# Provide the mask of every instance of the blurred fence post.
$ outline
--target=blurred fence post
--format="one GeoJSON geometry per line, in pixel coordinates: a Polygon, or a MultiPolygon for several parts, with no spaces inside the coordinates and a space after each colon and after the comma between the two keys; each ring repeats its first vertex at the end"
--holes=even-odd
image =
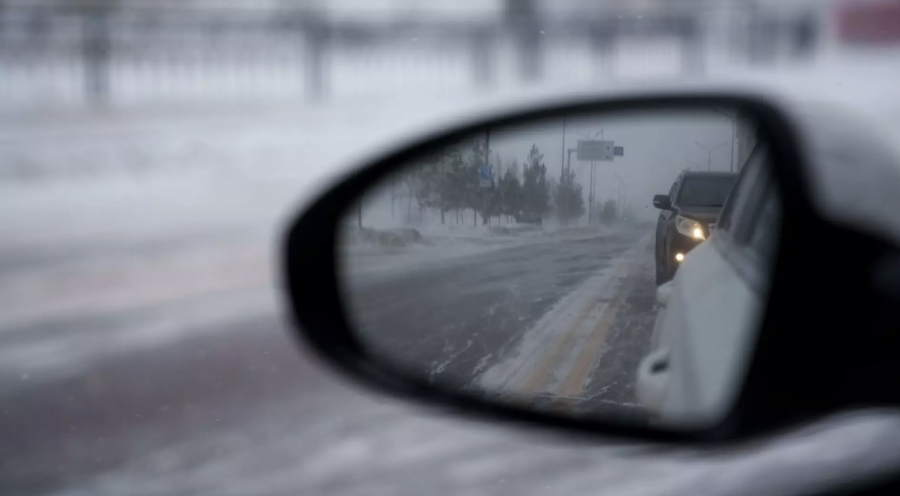
{"type": "Polygon", "coordinates": [[[326,86],[327,52],[329,45],[333,40],[327,22],[322,15],[316,12],[304,12],[300,17],[300,28],[303,35],[304,55],[304,77],[306,94],[308,99],[315,101],[323,99],[326,95],[327,90],[326,86]]]}
{"type": "Polygon", "coordinates": [[[485,88],[491,86],[494,81],[494,63],[495,39],[487,27],[478,27],[472,34],[470,45],[471,49],[470,53],[472,64],[473,77],[476,88],[485,88]]]}
{"type": "Polygon", "coordinates": [[[519,75],[523,81],[532,82],[540,79],[543,73],[542,60],[542,35],[535,5],[533,0],[506,0],[506,18],[507,28],[512,32],[519,65],[519,75]]]}
{"type": "Polygon", "coordinates": [[[536,26],[533,31],[526,29],[519,33],[517,40],[520,62],[520,75],[523,81],[528,82],[532,82],[540,80],[543,74],[542,53],[542,44],[537,34],[536,26]]]}
{"type": "Polygon", "coordinates": [[[82,12],[82,54],[84,70],[84,92],[87,102],[93,106],[99,106],[106,105],[110,100],[110,66],[111,42],[109,33],[108,14],[106,9],[82,12]]]}
{"type": "Polygon", "coordinates": [[[806,58],[810,57],[817,51],[819,39],[819,30],[817,14],[812,10],[801,13],[793,22],[794,40],[794,47],[795,57],[800,58],[806,58]]]}
{"type": "Polygon", "coordinates": [[[774,58],[775,53],[776,35],[773,22],[769,15],[766,14],[756,0],[754,0],[750,5],[748,24],[748,46],[749,60],[751,64],[757,64],[771,62],[774,58]]]}
{"type": "Polygon", "coordinates": [[[687,74],[696,75],[702,75],[705,71],[705,47],[704,32],[701,19],[697,18],[691,19],[684,19],[677,21],[678,27],[678,32],[681,39],[682,51],[682,71],[687,74]]]}
{"type": "Polygon", "coordinates": [[[612,77],[613,57],[613,47],[616,36],[616,28],[614,24],[609,22],[598,22],[589,29],[589,37],[595,68],[596,75],[601,79],[608,79],[612,77]]]}

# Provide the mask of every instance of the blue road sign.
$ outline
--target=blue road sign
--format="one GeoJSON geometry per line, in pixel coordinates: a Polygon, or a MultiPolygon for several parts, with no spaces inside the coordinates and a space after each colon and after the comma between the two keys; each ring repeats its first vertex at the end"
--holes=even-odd
{"type": "Polygon", "coordinates": [[[490,165],[484,165],[479,168],[479,183],[480,187],[485,188],[491,188],[493,183],[492,178],[492,169],[490,165]]]}

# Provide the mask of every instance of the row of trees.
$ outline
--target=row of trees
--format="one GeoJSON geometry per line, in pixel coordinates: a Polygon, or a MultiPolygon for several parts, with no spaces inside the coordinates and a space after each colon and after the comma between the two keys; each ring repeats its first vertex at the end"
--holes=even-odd
{"type": "Polygon", "coordinates": [[[417,206],[420,212],[430,208],[440,211],[441,223],[447,223],[448,216],[457,223],[463,222],[462,216],[468,209],[472,211],[472,222],[476,225],[480,216],[482,224],[488,224],[491,217],[514,219],[518,222],[539,223],[553,209],[562,224],[566,224],[584,215],[585,208],[581,185],[577,180],[573,171],[564,171],[560,180],[548,179],[544,157],[536,144],[532,145],[521,166],[515,158],[503,165],[503,158],[486,150],[486,140],[478,139],[467,150],[463,144],[451,146],[429,157],[395,177],[391,185],[392,212],[397,199],[408,201],[407,216],[411,216],[413,205],[417,206]],[[488,163],[493,171],[489,186],[481,184],[481,167],[488,163]]]}

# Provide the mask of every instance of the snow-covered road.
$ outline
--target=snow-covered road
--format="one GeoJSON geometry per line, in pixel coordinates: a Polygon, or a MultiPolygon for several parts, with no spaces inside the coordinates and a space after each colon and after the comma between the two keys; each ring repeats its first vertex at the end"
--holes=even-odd
{"type": "MultiPolygon", "coordinates": [[[[624,322],[601,325],[602,316],[615,316],[615,295],[623,293],[634,303],[635,289],[624,289],[640,279],[638,292],[650,297],[641,310],[653,321],[652,271],[634,269],[633,259],[646,265],[652,260],[648,227],[576,239],[557,237],[550,241],[515,245],[480,254],[453,258],[437,264],[372,276],[351,269],[343,271],[348,305],[359,327],[361,337],[371,347],[432,381],[459,384],[495,392],[534,395],[558,390],[565,377],[572,375],[576,391],[567,396],[583,395],[585,400],[594,399],[586,387],[594,359],[601,353],[585,359],[588,369],[581,376],[572,371],[578,350],[585,349],[590,334],[616,334],[624,322]]],[[[632,350],[635,360],[647,351],[650,327],[645,330],[635,329],[632,334],[644,336],[632,350]]],[[[631,387],[626,379],[621,387],[631,387]]]]}

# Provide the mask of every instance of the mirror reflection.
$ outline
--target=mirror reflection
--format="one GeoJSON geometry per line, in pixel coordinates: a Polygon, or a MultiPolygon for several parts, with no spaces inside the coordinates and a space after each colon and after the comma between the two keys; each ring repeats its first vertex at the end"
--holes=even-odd
{"type": "Polygon", "coordinates": [[[386,361],[444,388],[460,389],[501,402],[567,414],[667,425],[717,422],[733,402],[753,345],[778,232],[779,204],[770,175],[771,161],[754,121],[734,109],[712,107],[570,115],[481,131],[403,164],[361,198],[345,217],[337,248],[345,307],[361,341],[386,361]]]}

